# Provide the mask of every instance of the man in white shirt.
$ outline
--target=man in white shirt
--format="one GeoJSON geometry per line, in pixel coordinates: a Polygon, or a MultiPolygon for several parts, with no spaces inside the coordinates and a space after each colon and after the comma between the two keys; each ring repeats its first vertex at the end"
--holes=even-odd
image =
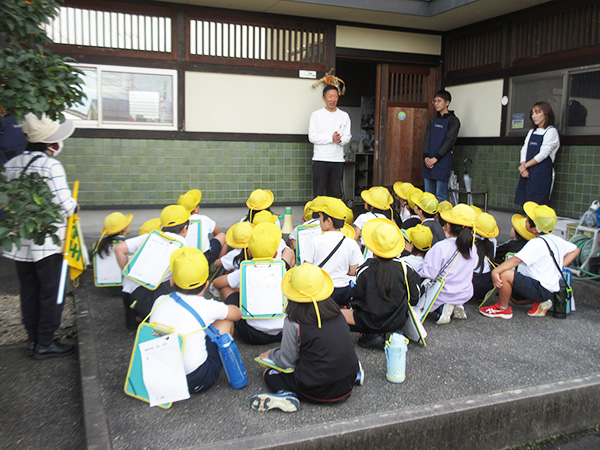
{"type": "Polygon", "coordinates": [[[351,139],[351,122],[347,113],[337,108],[339,93],[337,87],[332,85],[327,85],[323,91],[323,99],[325,107],[313,112],[310,117],[309,128],[309,141],[314,145],[313,160],[313,191],[314,197],[325,195],[340,198],[344,159],[343,148],[351,139]]]}

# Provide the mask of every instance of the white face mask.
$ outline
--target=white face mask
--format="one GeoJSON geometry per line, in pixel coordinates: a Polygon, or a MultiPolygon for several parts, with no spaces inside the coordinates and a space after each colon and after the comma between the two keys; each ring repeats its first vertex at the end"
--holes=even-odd
{"type": "Polygon", "coordinates": [[[406,206],[402,208],[401,213],[401,218],[403,222],[407,220],[411,217],[411,213],[408,207],[409,206],[406,206]]]}
{"type": "Polygon", "coordinates": [[[49,150],[53,152],[53,157],[57,157],[61,152],[64,146],[63,142],[62,141],[56,144],[55,144],[58,148],[59,149],[55,149],[54,146],[48,148],[49,150]]]}

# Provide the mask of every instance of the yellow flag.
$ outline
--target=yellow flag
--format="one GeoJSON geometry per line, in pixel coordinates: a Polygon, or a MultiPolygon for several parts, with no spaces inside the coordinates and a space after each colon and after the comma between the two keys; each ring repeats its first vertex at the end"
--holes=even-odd
{"type": "Polygon", "coordinates": [[[74,280],[80,276],[84,269],[84,265],[81,239],[77,224],[79,219],[76,214],[72,222],[71,229],[69,233],[70,239],[68,242],[68,259],[69,273],[71,280],[74,280]]]}

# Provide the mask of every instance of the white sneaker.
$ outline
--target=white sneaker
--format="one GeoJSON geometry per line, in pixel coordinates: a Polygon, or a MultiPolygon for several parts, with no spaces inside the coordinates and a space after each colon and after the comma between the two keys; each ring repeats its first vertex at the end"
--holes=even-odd
{"type": "Polygon", "coordinates": [[[210,284],[208,290],[211,295],[212,295],[213,299],[218,300],[220,297],[220,293],[219,289],[215,288],[213,284],[210,284]]]}
{"type": "Polygon", "coordinates": [[[462,305],[455,305],[453,310],[452,317],[454,319],[467,319],[467,317],[464,306],[462,305]]]}
{"type": "Polygon", "coordinates": [[[445,304],[442,306],[442,310],[440,316],[436,322],[436,324],[446,324],[450,322],[452,314],[454,310],[454,305],[450,304],[445,304]]]}

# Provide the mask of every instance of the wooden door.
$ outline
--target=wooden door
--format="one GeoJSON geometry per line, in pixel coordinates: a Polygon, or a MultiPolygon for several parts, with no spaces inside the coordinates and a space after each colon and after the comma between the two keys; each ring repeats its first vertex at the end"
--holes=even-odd
{"type": "Polygon", "coordinates": [[[437,86],[438,69],[430,66],[413,66],[393,64],[379,64],[377,75],[376,134],[374,178],[377,185],[390,186],[398,181],[409,182],[417,186],[424,184],[421,175],[423,161],[422,148],[427,125],[434,112],[431,102],[437,86]]]}

